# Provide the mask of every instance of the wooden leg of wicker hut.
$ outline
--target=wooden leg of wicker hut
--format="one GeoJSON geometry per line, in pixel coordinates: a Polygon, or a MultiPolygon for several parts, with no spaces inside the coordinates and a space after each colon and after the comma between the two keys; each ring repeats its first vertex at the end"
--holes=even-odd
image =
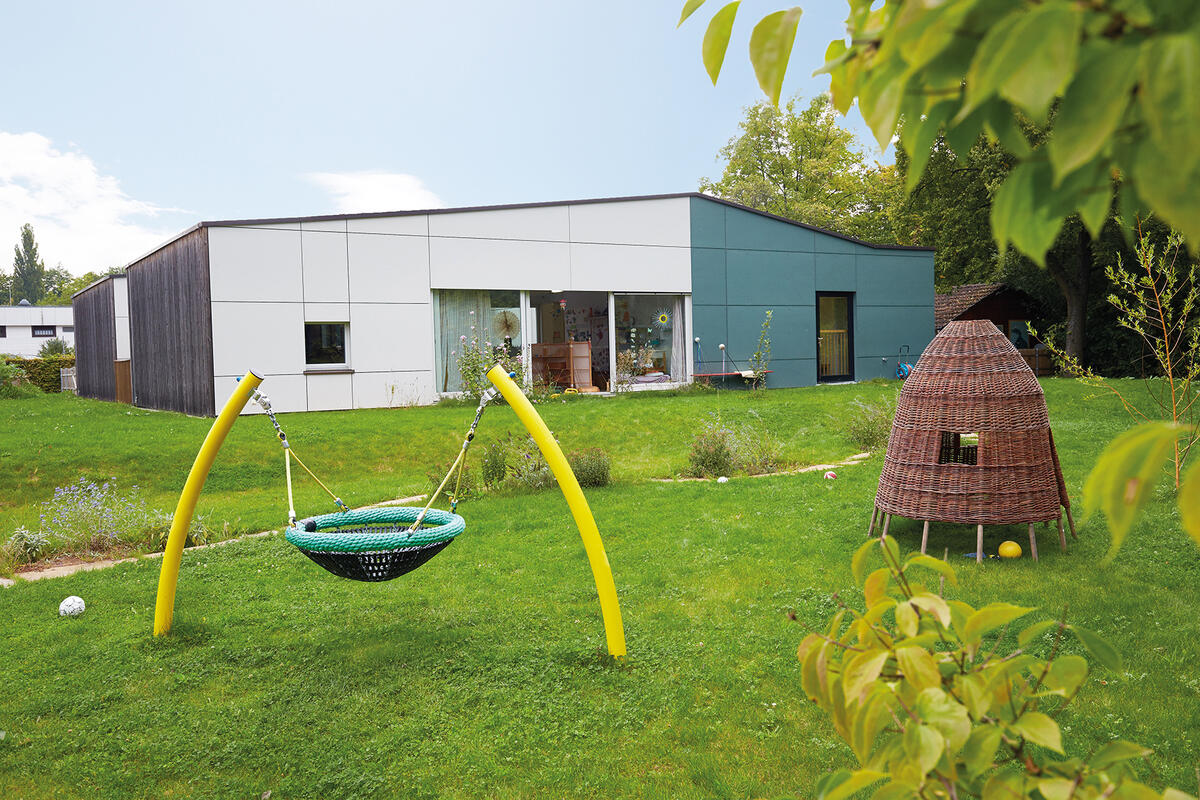
{"type": "Polygon", "coordinates": [[[1078,539],[1072,517],[1071,511],[1068,505],[1065,509],[1071,535],[1073,540],[1077,541],[1078,539]]]}
{"type": "Polygon", "coordinates": [[[1061,514],[1060,514],[1057,521],[1058,533],[1059,533],[1060,545],[1062,552],[1067,552],[1067,545],[1065,533],[1061,514]]]}
{"type": "Polygon", "coordinates": [[[982,563],[983,557],[983,530],[984,526],[980,524],[977,529],[977,547],[976,551],[977,563],[982,563]]]}
{"type": "Polygon", "coordinates": [[[921,553],[925,555],[926,551],[930,522],[926,520],[923,525],[922,541],[921,546],[921,553]]]}
{"type": "Polygon", "coordinates": [[[876,524],[879,508],[878,510],[878,506],[873,507],[870,523],[867,534],[867,537],[871,537],[873,533],[876,524]]]}
{"type": "Polygon", "coordinates": [[[882,515],[883,521],[880,538],[882,540],[886,539],[892,515],[886,513],[882,515]]]}
{"type": "Polygon", "coordinates": [[[1037,545],[1035,531],[1035,523],[1029,523],[1029,534],[1031,555],[1034,562],[1038,561],[1037,545]]]}

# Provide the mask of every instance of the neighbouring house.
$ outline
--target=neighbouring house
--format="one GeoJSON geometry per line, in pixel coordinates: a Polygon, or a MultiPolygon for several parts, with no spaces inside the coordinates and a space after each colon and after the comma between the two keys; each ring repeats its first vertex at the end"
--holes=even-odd
{"type": "Polygon", "coordinates": [[[1001,283],[982,283],[957,286],[947,293],[938,293],[935,298],[936,331],[940,332],[949,322],[959,320],[991,320],[1025,358],[1030,366],[1038,376],[1053,374],[1055,370],[1050,355],[1031,333],[1031,323],[1038,309],[1038,303],[1027,293],[1001,283]]]}
{"type": "Polygon", "coordinates": [[[141,406],[212,416],[247,369],[258,372],[276,409],[288,411],[364,408],[429,403],[461,389],[456,357],[472,338],[523,357],[533,373],[554,374],[553,358],[571,366],[560,374],[582,387],[611,388],[619,352],[641,352],[635,390],[684,385],[726,354],[744,365],[756,348],[765,311],[772,310],[770,387],[873,378],[890,373],[898,346],[909,345],[917,357],[934,335],[933,250],[873,245],[704,195],[682,194],[484,207],[200,223],[127,266],[127,281],[100,281],[74,296],[81,331],[77,357],[80,393],[115,397],[114,365],[121,363],[119,309],[127,308],[128,356],[132,401],[141,406]]]}
{"type": "Polygon", "coordinates": [[[67,306],[35,306],[23,301],[15,306],[0,306],[0,353],[26,358],[37,356],[41,348],[49,339],[58,338],[73,348],[75,341],[75,332],[72,308],[67,306]]]}

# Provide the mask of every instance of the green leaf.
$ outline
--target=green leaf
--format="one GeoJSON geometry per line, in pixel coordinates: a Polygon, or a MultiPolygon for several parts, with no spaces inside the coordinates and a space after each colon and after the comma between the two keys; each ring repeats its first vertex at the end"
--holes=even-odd
{"type": "Polygon", "coordinates": [[[682,25],[685,20],[705,2],[705,0],[687,0],[684,5],[679,20],[677,24],[677,28],[682,25]]]}
{"type": "Polygon", "coordinates": [[[1110,797],[1110,800],[1160,800],[1160,794],[1144,784],[1130,780],[1124,780],[1110,797]]]}
{"type": "Polygon", "coordinates": [[[710,21],[702,42],[702,56],[705,67],[714,85],[716,84],[721,70],[726,53],[733,23],[741,0],[735,0],[719,10],[710,21]]]}
{"type": "Polygon", "coordinates": [[[874,538],[870,538],[859,547],[852,558],[851,564],[852,572],[856,585],[861,587],[863,584],[866,567],[867,558],[876,546],[877,542],[874,538]]]}
{"type": "Polygon", "coordinates": [[[843,769],[826,776],[818,784],[817,790],[818,800],[843,800],[886,777],[883,773],[865,769],[856,771],[852,773],[843,769]]]}
{"type": "Polygon", "coordinates": [[[1179,433],[1178,429],[1167,423],[1151,423],[1138,426],[1120,435],[1106,446],[1085,482],[1083,489],[1083,504],[1086,518],[1099,508],[1105,513],[1111,533],[1112,543],[1104,563],[1110,562],[1120,548],[1138,513],[1149,497],[1163,470],[1163,465],[1179,433]]]}
{"type": "Polygon", "coordinates": [[[1012,39],[999,56],[1011,70],[1000,76],[999,93],[1026,112],[1036,121],[1045,119],[1051,103],[1062,91],[1075,73],[1083,15],[1075,3],[1047,2],[1028,11],[1012,30],[1012,39]],[[1021,56],[1014,61],[1011,56],[1015,52],[1021,56]]]}
{"type": "Polygon", "coordinates": [[[1018,44],[1013,38],[1013,31],[1022,18],[1022,12],[1015,9],[1001,19],[992,23],[977,49],[965,77],[966,91],[965,100],[952,124],[957,125],[995,94],[1003,77],[1018,66],[1025,56],[1018,44]]]}
{"type": "Polygon", "coordinates": [[[890,572],[885,568],[879,568],[871,573],[864,583],[864,591],[865,599],[868,609],[872,607],[886,596],[886,592],[890,577],[890,572]]]}
{"type": "Polygon", "coordinates": [[[1037,786],[1045,800],[1068,800],[1074,792],[1076,787],[1074,780],[1066,778],[1042,778],[1037,781],[1037,786]]]}
{"type": "Polygon", "coordinates": [[[916,554],[909,557],[905,563],[906,567],[910,565],[923,566],[933,570],[946,577],[947,580],[953,587],[958,585],[956,574],[952,566],[945,561],[925,554],[916,554]]]}
{"type": "Polygon", "coordinates": [[[752,32],[749,45],[750,57],[760,87],[774,105],[778,105],[784,79],[802,10],[799,6],[772,13],[761,19],[752,32]]]}
{"type": "Polygon", "coordinates": [[[879,677],[883,667],[889,656],[889,652],[883,649],[876,651],[867,651],[857,654],[845,668],[843,675],[843,684],[845,697],[849,700],[857,699],[865,688],[879,677]]]}
{"type": "Polygon", "coordinates": [[[1200,164],[1189,170],[1184,168],[1185,160],[1173,158],[1171,154],[1150,142],[1146,142],[1137,147],[1135,160],[1130,171],[1138,194],[1146,204],[1173,227],[1183,233],[1192,248],[1200,240],[1200,193],[1194,190],[1200,182],[1200,164]]]}
{"type": "Polygon", "coordinates": [[[1068,697],[1075,692],[1086,678],[1088,671],[1087,661],[1082,656],[1072,655],[1065,655],[1054,660],[1043,682],[1045,686],[1057,693],[1068,697]]]}
{"type": "Polygon", "coordinates": [[[1118,651],[1110,644],[1093,631],[1076,625],[1068,625],[1068,627],[1079,639],[1091,656],[1104,666],[1115,672],[1120,672],[1122,668],[1121,657],[1118,651]]]}
{"type": "Polygon", "coordinates": [[[968,619],[964,627],[963,639],[969,642],[977,641],[985,633],[1008,623],[1034,610],[1032,607],[1021,607],[1006,603],[993,603],[980,609],[968,619]]]}
{"type": "Polygon", "coordinates": [[[944,102],[933,105],[921,119],[913,122],[906,121],[901,133],[901,143],[908,155],[910,160],[906,177],[906,192],[911,193],[916,187],[932,154],[932,149],[943,124],[955,106],[955,102],[944,102]]]}
{"type": "Polygon", "coordinates": [[[1039,637],[1046,631],[1059,624],[1056,620],[1045,620],[1036,623],[1024,629],[1018,636],[1018,646],[1024,648],[1028,646],[1030,642],[1039,637]]]}
{"type": "Polygon", "coordinates": [[[1010,800],[1026,798],[1030,793],[1026,790],[1024,773],[1007,772],[994,775],[988,780],[983,789],[982,800],[1010,800]]]}
{"type": "Polygon", "coordinates": [[[922,721],[938,730],[945,738],[948,751],[952,754],[956,753],[965,743],[971,733],[971,724],[966,708],[940,688],[927,688],[921,692],[916,703],[915,712],[922,721]]]}
{"type": "Polygon", "coordinates": [[[1101,39],[1089,43],[1082,56],[1078,72],[1068,87],[1056,114],[1048,152],[1054,169],[1056,186],[1068,174],[1097,156],[1121,123],[1132,96],[1132,90],[1137,78],[1138,52],[1134,47],[1112,45],[1101,39]]]}
{"type": "Polygon", "coordinates": [[[1086,761],[1093,770],[1103,770],[1119,762],[1136,758],[1143,758],[1152,754],[1152,750],[1141,745],[1121,740],[1116,740],[1107,744],[1086,761]]]}
{"type": "Polygon", "coordinates": [[[941,758],[946,746],[945,740],[942,734],[934,728],[921,724],[909,723],[903,738],[905,752],[918,769],[922,777],[932,770],[941,758]]]}
{"type": "Polygon", "coordinates": [[[1183,529],[1200,546],[1200,463],[1196,463],[1188,470],[1181,484],[1178,496],[1178,502],[1181,515],[1183,529]]]}
{"type": "Polygon", "coordinates": [[[1163,153],[1165,160],[1175,163],[1177,169],[1187,172],[1200,161],[1200,104],[1196,101],[1200,94],[1200,41],[1195,32],[1156,35],[1142,45],[1142,66],[1139,105],[1150,130],[1152,140],[1142,147],[1155,147],[1163,153]]]}
{"type": "Polygon", "coordinates": [[[1052,211],[1051,171],[1048,163],[1041,161],[1026,161],[1017,165],[996,192],[991,212],[991,221],[994,238],[1003,251],[1009,240],[1020,250],[1040,265],[1044,264],[1045,253],[1053,245],[1061,225],[1061,217],[1052,211]]]}
{"type": "Polygon", "coordinates": [[[999,727],[990,724],[974,728],[963,747],[963,759],[968,775],[973,779],[981,774],[991,767],[1002,737],[1002,733],[999,727]]]}
{"type": "Polygon", "coordinates": [[[951,612],[949,606],[943,598],[929,593],[915,594],[909,602],[914,606],[927,612],[935,618],[942,626],[949,628],[951,624],[951,612]]]}
{"type": "Polygon", "coordinates": [[[897,605],[895,612],[895,617],[897,629],[901,635],[907,638],[913,637],[917,634],[919,627],[919,618],[913,606],[908,601],[897,605]]]}
{"type": "Polygon", "coordinates": [[[896,649],[896,659],[906,680],[918,690],[941,686],[941,675],[931,654],[923,648],[919,647],[905,646],[896,649]]]}
{"type": "Polygon", "coordinates": [[[1007,727],[1031,742],[1063,754],[1060,731],[1058,725],[1052,718],[1040,712],[1029,711],[1007,727]]]}
{"type": "Polygon", "coordinates": [[[907,800],[918,795],[919,791],[917,787],[902,781],[896,780],[892,780],[880,787],[872,796],[871,800],[907,800]]]}
{"type": "Polygon", "coordinates": [[[1105,180],[1102,184],[1085,191],[1077,205],[1076,210],[1092,238],[1099,239],[1101,230],[1109,215],[1112,205],[1113,194],[1110,180],[1105,180]]]}
{"type": "Polygon", "coordinates": [[[874,135],[881,149],[885,149],[895,133],[899,115],[900,105],[907,83],[907,79],[903,72],[903,63],[894,60],[878,66],[869,73],[859,87],[858,103],[864,118],[874,135]]]}
{"type": "Polygon", "coordinates": [[[1162,795],[1163,800],[1197,800],[1195,797],[1191,795],[1173,788],[1167,788],[1162,795]]]}

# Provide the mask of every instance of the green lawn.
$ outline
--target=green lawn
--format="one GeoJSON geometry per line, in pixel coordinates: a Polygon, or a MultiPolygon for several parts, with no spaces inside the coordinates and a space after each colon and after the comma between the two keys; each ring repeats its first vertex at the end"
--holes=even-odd
{"type": "MultiPolygon", "coordinates": [[[[831,593],[858,603],[847,561],[865,532],[881,458],[841,469],[835,482],[810,474],[715,483],[655,483],[636,479],[683,469],[688,429],[716,407],[713,395],[577,401],[543,409],[568,449],[600,443],[614,454],[618,484],[589,493],[617,580],[631,655],[620,666],[607,659],[595,590],[579,538],[558,492],[490,497],[464,504],[468,533],[418,572],[386,584],[353,583],[330,577],[276,536],[185,554],[172,636],[150,637],[158,562],[150,561],[0,590],[0,798],[151,797],[245,798],[436,797],[810,797],[818,775],[853,761],[819,711],[801,695],[795,649],[808,627],[822,625],[834,609],[831,593]],[[89,611],[77,620],[60,620],[56,604],[70,593],[86,598],[89,611]]],[[[1110,738],[1128,738],[1156,749],[1145,779],[1195,791],[1200,748],[1200,646],[1196,634],[1200,553],[1179,531],[1175,507],[1161,490],[1114,565],[1100,567],[1108,536],[1097,520],[1065,556],[1044,533],[1041,562],[975,563],[952,554],[962,585],[953,595],[974,604],[998,600],[1038,606],[1101,632],[1126,656],[1121,675],[1097,667],[1078,701],[1060,718],[1069,753],[1083,756],[1110,738]]],[[[35,465],[50,483],[104,453],[103,469],[168,497],[182,478],[207,423],[54,397],[24,411],[87,434],[54,433],[44,459],[22,454],[6,434],[1,475],[27,492],[35,465]]],[[[469,408],[292,415],[284,423],[362,495],[343,489],[356,503],[421,488],[426,459],[453,450],[469,408]],[[316,444],[321,430],[337,431],[340,454],[316,444]]],[[[796,460],[827,460],[853,452],[839,432],[846,402],[895,387],[843,386],[769,393],[756,399],[722,392],[722,414],[762,414],[796,460]]],[[[279,482],[265,420],[243,420],[209,480],[219,507],[253,527],[277,522],[279,482]]],[[[1046,383],[1066,478],[1074,496],[1103,442],[1129,424],[1114,403],[1065,380],[1046,383]]],[[[935,525],[930,550],[973,550],[973,532],[935,525]]],[[[893,528],[906,550],[919,545],[920,525],[899,520],[893,528]]],[[[37,426],[6,408],[9,429],[25,437],[37,426]]],[[[988,550],[1024,531],[993,530],[988,550]]],[[[489,419],[492,428],[515,424],[506,408],[489,419]]],[[[6,508],[7,520],[28,512],[29,505],[6,508]]]]}

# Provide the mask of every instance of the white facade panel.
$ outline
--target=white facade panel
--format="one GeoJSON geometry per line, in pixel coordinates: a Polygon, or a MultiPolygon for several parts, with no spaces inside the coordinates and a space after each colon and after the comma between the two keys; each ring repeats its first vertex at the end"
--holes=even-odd
{"type": "Polygon", "coordinates": [[[450,237],[567,242],[570,236],[567,206],[549,206],[545,207],[433,214],[429,215],[429,234],[434,237],[450,237]]]}
{"type": "Polygon", "coordinates": [[[413,372],[360,372],[356,371],[353,376],[353,391],[356,408],[397,408],[409,406],[431,404],[438,400],[432,372],[425,371],[413,372]]]}
{"type": "Polygon", "coordinates": [[[305,368],[303,303],[250,303],[212,302],[213,356],[214,372],[217,377],[239,377],[251,369],[261,375],[301,374],[305,368]]]}
{"type": "Polygon", "coordinates": [[[691,254],[689,248],[627,245],[607,245],[572,243],[570,247],[571,269],[570,289],[580,291],[650,292],[661,293],[686,294],[691,292],[691,254]]]}
{"type": "Polygon", "coordinates": [[[429,243],[427,237],[351,233],[348,242],[350,281],[350,299],[354,301],[396,303],[429,303],[429,243]]]}
{"type": "Polygon", "coordinates": [[[321,303],[305,302],[304,307],[304,322],[348,322],[350,317],[350,304],[346,302],[338,303],[321,303]]]}
{"type": "Polygon", "coordinates": [[[214,303],[221,301],[297,302],[303,301],[303,281],[301,255],[301,233],[297,230],[225,227],[208,228],[211,296],[214,303]]]}
{"type": "Polygon", "coordinates": [[[360,233],[423,236],[428,235],[428,216],[423,214],[389,217],[382,217],[351,219],[347,221],[347,230],[351,233],[360,233]]]}
{"type": "Polygon", "coordinates": [[[112,279],[114,306],[115,334],[115,348],[117,360],[128,360],[131,356],[130,333],[130,327],[127,278],[123,276],[117,276],[112,279]]]}
{"type": "Polygon", "coordinates": [[[582,204],[569,206],[571,242],[656,245],[676,247],[691,247],[690,199],[685,198],[582,204]]]}
{"type": "MultiPolygon", "coordinates": [[[[307,411],[307,389],[305,376],[301,374],[293,375],[265,375],[260,389],[270,399],[273,410],[282,413],[300,412],[307,411]]],[[[219,376],[215,378],[214,386],[216,406],[219,410],[236,389],[239,376],[219,376]]],[[[241,414],[263,414],[261,407],[252,401],[246,404],[241,414]]]]}
{"type": "Polygon", "coordinates": [[[345,233],[304,230],[301,235],[302,240],[303,288],[305,302],[324,302],[349,301],[349,277],[347,253],[347,237],[345,233]]]}
{"type": "Polygon", "coordinates": [[[333,220],[309,221],[302,221],[300,225],[301,231],[318,231],[344,233],[347,231],[347,221],[344,219],[337,219],[333,220]]]}
{"type": "Polygon", "coordinates": [[[431,310],[430,304],[356,304],[351,305],[350,322],[349,364],[356,372],[411,371],[423,370],[432,373],[434,356],[431,310]]]}
{"type": "Polygon", "coordinates": [[[456,289],[567,289],[571,277],[569,244],[560,242],[520,241],[492,239],[450,239],[433,237],[430,241],[430,281],[433,288],[456,289]]]}
{"type": "Polygon", "coordinates": [[[311,373],[305,376],[307,383],[307,403],[309,411],[336,410],[354,408],[353,396],[352,375],[348,373],[315,374],[311,373]]]}

